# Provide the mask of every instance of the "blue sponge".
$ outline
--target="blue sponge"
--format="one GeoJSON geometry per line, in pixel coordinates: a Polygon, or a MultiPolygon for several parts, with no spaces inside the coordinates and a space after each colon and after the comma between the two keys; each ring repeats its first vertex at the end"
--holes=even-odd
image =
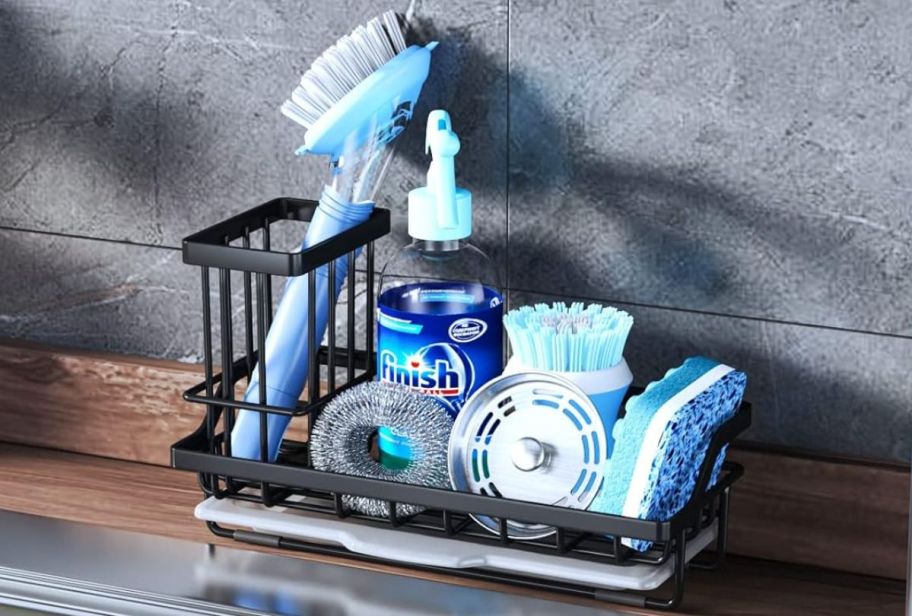
{"type": "MultiPolygon", "coordinates": [[[[606,463],[604,484],[589,510],[637,518],[660,521],[669,519],[682,509],[693,493],[700,469],[711,439],[717,428],[734,415],[740,404],[746,384],[746,374],[703,356],[686,359],[682,365],[667,372],[663,379],[649,385],[642,394],[631,398],[627,403],[625,417],[616,423],[614,431],[615,445],[610,458],[606,463]]],[[[651,542],[635,539],[622,542],[638,551],[649,550],[651,542]]],[[[710,485],[714,484],[719,474],[725,453],[724,448],[715,463],[710,485]]]]}

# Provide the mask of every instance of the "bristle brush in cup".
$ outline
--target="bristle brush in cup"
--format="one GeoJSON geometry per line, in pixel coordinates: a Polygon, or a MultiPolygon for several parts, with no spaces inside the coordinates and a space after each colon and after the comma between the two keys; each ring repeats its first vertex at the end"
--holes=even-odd
{"type": "Polygon", "coordinates": [[[613,307],[593,304],[555,302],[551,304],[540,303],[511,310],[503,318],[513,354],[507,365],[506,372],[535,371],[555,372],[575,383],[590,397],[598,410],[606,430],[609,453],[613,444],[611,432],[620,408],[632,380],[632,375],[622,355],[633,324],[633,317],[626,312],[613,307]]]}

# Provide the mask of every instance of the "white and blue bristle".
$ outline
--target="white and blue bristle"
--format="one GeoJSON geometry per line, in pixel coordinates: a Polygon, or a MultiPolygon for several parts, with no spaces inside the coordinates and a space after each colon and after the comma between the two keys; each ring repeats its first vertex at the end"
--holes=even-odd
{"type": "Polygon", "coordinates": [[[281,107],[281,113],[308,129],[348,93],[407,47],[400,22],[394,11],[387,11],[340,39],[313,62],[310,68],[302,77],[300,83],[281,107]]]}
{"type": "Polygon", "coordinates": [[[603,370],[616,365],[622,360],[625,345],[634,319],[626,312],[613,307],[594,304],[586,306],[580,301],[569,305],[561,302],[551,304],[541,303],[512,310],[504,316],[504,323],[514,354],[525,368],[562,372],[582,372],[603,370]]]}
{"type": "MultiPolygon", "coordinates": [[[[630,399],[627,404],[625,417],[616,423],[614,432],[615,444],[611,457],[606,463],[603,488],[589,509],[598,512],[658,521],[668,520],[684,507],[692,495],[712,437],[718,428],[735,414],[740,405],[747,379],[744,373],[706,357],[694,357],[686,360],[682,365],[667,372],[663,379],[649,385],[643,393],[630,399]]],[[[638,551],[649,550],[651,542],[637,539],[625,539],[624,544],[638,551]]],[[[726,451],[724,447],[714,464],[709,486],[716,482],[726,451]]]]}

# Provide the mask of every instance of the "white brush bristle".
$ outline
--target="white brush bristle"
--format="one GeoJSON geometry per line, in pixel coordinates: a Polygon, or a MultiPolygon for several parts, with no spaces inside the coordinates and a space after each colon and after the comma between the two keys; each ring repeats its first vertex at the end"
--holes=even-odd
{"type": "Polygon", "coordinates": [[[524,368],[568,372],[581,372],[603,370],[618,364],[623,357],[624,347],[633,323],[633,317],[624,311],[595,304],[585,305],[579,301],[568,306],[560,301],[550,305],[542,303],[534,306],[524,306],[506,313],[504,323],[514,353],[524,368]]]}
{"type": "Polygon", "coordinates": [[[352,33],[341,38],[313,62],[309,70],[302,76],[300,84],[293,92],[290,100],[286,100],[280,108],[283,114],[308,129],[337,102],[380,67],[407,48],[402,27],[395,11],[388,11],[369,21],[366,25],[357,27],[352,33]]]}

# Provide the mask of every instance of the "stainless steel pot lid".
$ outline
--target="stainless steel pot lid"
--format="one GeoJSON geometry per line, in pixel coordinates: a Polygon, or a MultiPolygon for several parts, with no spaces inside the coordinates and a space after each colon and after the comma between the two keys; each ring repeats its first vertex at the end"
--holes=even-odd
{"type": "MultiPolygon", "coordinates": [[[[451,482],[455,490],[585,510],[601,488],[607,444],[604,427],[596,409],[588,397],[569,381],[553,374],[541,372],[525,372],[498,377],[481,387],[466,403],[457,416],[450,438],[448,450],[448,465],[451,482]]],[[[556,530],[552,526],[508,520],[508,536],[517,539],[534,539],[547,536],[556,530]]],[[[494,533],[499,533],[499,519],[487,516],[472,515],[479,524],[494,533]]]]}

